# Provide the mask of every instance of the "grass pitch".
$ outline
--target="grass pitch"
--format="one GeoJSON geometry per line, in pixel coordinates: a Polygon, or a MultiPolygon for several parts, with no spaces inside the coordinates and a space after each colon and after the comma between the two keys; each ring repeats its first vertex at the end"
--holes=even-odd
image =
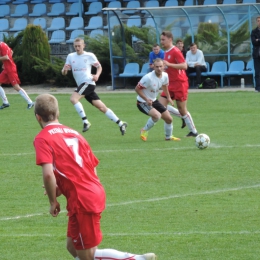
{"type": "MultiPolygon", "coordinates": [[[[206,133],[211,139],[210,147],[202,151],[195,147],[194,138],[183,138],[188,132],[187,128],[181,129],[181,120],[174,117],[174,135],[183,139],[179,142],[164,142],[163,121],[159,121],[149,133],[147,143],[140,140],[139,133],[148,118],[136,109],[136,94],[99,94],[102,99],[122,120],[127,121],[129,126],[126,135],[122,137],[117,125],[107,119],[105,115],[99,112],[84,100],[82,100],[85,110],[92,125],[90,130],[84,134],[99,160],[98,174],[107,192],[107,207],[102,217],[102,227],[104,238],[99,248],[111,248],[141,254],[147,252],[155,252],[158,256],[158,260],[196,260],[258,260],[260,253],[260,211],[259,207],[260,187],[259,173],[260,141],[259,127],[260,123],[260,109],[259,94],[252,92],[203,93],[199,92],[189,94],[188,108],[200,133],[206,133]]],[[[1,111],[0,170],[0,260],[19,259],[57,260],[72,259],[65,249],[66,225],[67,221],[64,198],[60,197],[62,211],[56,219],[48,214],[49,207],[47,198],[43,194],[41,168],[35,165],[33,142],[34,136],[41,130],[34,117],[33,110],[26,110],[26,104],[18,94],[8,96],[11,106],[1,111]]],[[[82,124],[67,94],[54,94],[58,99],[60,107],[60,122],[81,132],[82,124]]],[[[37,95],[29,95],[34,99],[37,95]]]]}

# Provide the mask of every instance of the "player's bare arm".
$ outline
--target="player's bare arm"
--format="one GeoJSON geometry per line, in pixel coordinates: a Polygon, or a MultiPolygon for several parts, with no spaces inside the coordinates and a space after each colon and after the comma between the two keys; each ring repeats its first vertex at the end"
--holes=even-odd
{"type": "Polygon", "coordinates": [[[168,89],[168,85],[163,85],[162,88],[163,91],[166,95],[168,103],[171,103],[169,104],[173,105],[173,101],[170,96],[168,89]]]}
{"type": "Polygon", "coordinates": [[[59,214],[60,210],[60,205],[57,200],[56,197],[56,188],[57,184],[56,183],[56,179],[53,172],[53,168],[52,164],[43,164],[42,167],[43,181],[45,189],[49,199],[50,205],[50,214],[54,217],[55,217],[59,214]]]}
{"type": "Polygon", "coordinates": [[[151,106],[152,106],[153,101],[152,100],[147,98],[143,93],[143,91],[141,87],[140,88],[139,83],[135,88],[136,93],[144,100],[145,100],[148,105],[151,106]]]}
{"type": "Polygon", "coordinates": [[[67,75],[68,71],[72,69],[71,68],[70,65],[66,64],[65,64],[61,72],[63,76],[64,75],[67,75]]]}
{"type": "Polygon", "coordinates": [[[179,64],[169,63],[169,62],[165,60],[163,61],[165,66],[177,69],[183,70],[187,70],[188,67],[186,62],[180,63],[179,64]]]}
{"type": "Polygon", "coordinates": [[[101,74],[102,70],[102,66],[100,65],[96,68],[97,70],[95,75],[91,75],[93,76],[92,80],[96,82],[97,80],[98,82],[99,77],[101,74]]]}
{"type": "Polygon", "coordinates": [[[1,61],[8,60],[9,60],[9,56],[7,55],[3,55],[5,56],[1,56],[0,59],[1,61]]]}

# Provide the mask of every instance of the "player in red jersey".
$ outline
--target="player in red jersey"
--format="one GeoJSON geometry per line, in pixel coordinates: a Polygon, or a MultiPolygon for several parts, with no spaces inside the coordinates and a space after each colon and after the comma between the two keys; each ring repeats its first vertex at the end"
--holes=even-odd
{"type": "Polygon", "coordinates": [[[0,74],[0,95],[2,99],[3,103],[3,104],[0,108],[1,109],[3,109],[9,107],[10,105],[7,98],[4,90],[1,86],[1,84],[11,84],[16,91],[24,98],[27,103],[28,104],[27,109],[31,109],[34,105],[34,104],[25,91],[20,86],[20,81],[17,73],[17,69],[15,64],[12,58],[13,51],[11,49],[6,43],[2,42],[0,42],[0,59],[3,63],[3,70],[0,74]]]}
{"type": "MultiPolygon", "coordinates": [[[[169,82],[168,89],[172,100],[176,100],[178,110],[185,122],[190,131],[185,137],[196,137],[198,134],[194,124],[191,116],[187,109],[187,105],[188,91],[189,85],[185,70],[187,70],[187,64],[181,52],[178,48],[173,45],[173,34],[169,31],[163,31],[161,34],[161,46],[165,49],[165,53],[164,60],[165,70],[168,74],[169,78],[169,82]]],[[[177,112],[175,107],[168,105],[167,97],[163,91],[159,99],[159,102],[166,106],[170,113],[176,115],[177,112]]]]}
{"type": "Polygon", "coordinates": [[[157,256],[153,253],[149,253],[142,255],[138,255],[122,252],[112,249],[96,249],[102,239],[102,233],[100,227],[101,212],[105,209],[105,191],[97,175],[96,167],[99,162],[93,153],[87,141],[76,131],[59,123],[58,119],[59,113],[57,98],[49,94],[42,94],[37,97],[35,103],[35,116],[42,129],[39,134],[35,137],[34,144],[36,155],[36,164],[42,167],[43,180],[45,189],[49,199],[50,205],[50,213],[53,217],[57,217],[60,211],[60,205],[56,198],[63,193],[67,200],[68,221],[67,240],[67,248],[70,254],[77,260],[105,260],[109,259],[120,260],[155,260],[157,256]]]}

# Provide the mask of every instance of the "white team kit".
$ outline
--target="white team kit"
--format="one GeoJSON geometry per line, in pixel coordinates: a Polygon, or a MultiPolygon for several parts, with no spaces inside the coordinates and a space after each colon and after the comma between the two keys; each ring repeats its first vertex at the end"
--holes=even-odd
{"type": "Polygon", "coordinates": [[[77,86],[79,86],[83,83],[87,83],[95,86],[95,82],[91,79],[93,78],[91,72],[91,70],[92,66],[97,67],[101,66],[96,56],[92,53],[84,51],[83,54],[79,55],[75,52],[71,53],[68,55],[66,60],[65,65],[68,65],[72,71],[75,80],[77,84],[77,86]]]}
{"type": "MultiPolygon", "coordinates": [[[[162,77],[160,78],[157,77],[154,70],[144,76],[142,78],[138,84],[137,86],[142,89],[145,96],[153,101],[155,101],[158,95],[159,91],[163,85],[168,85],[169,83],[168,75],[166,72],[162,72],[162,77]]],[[[145,100],[143,100],[138,94],[137,99],[137,100],[141,102],[145,102],[145,100]]]]}

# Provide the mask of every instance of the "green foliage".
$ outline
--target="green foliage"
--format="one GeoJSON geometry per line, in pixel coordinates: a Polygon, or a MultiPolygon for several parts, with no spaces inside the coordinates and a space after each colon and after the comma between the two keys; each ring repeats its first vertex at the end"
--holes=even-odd
{"type": "Polygon", "coordinates": [[[33,56],[43,60],[50,60],[50,48],[47,37],[40,26],[36,26],[31,24],[29,24],[24,31],[22,42],[22,47],[23,51],[22,56],[22,72],[24,80],[33,83],[31,84],[36,84],[42,82],[46,79],[46,75],[41,71],[37,71],[33,68],[36,63],[33,56]]]}

